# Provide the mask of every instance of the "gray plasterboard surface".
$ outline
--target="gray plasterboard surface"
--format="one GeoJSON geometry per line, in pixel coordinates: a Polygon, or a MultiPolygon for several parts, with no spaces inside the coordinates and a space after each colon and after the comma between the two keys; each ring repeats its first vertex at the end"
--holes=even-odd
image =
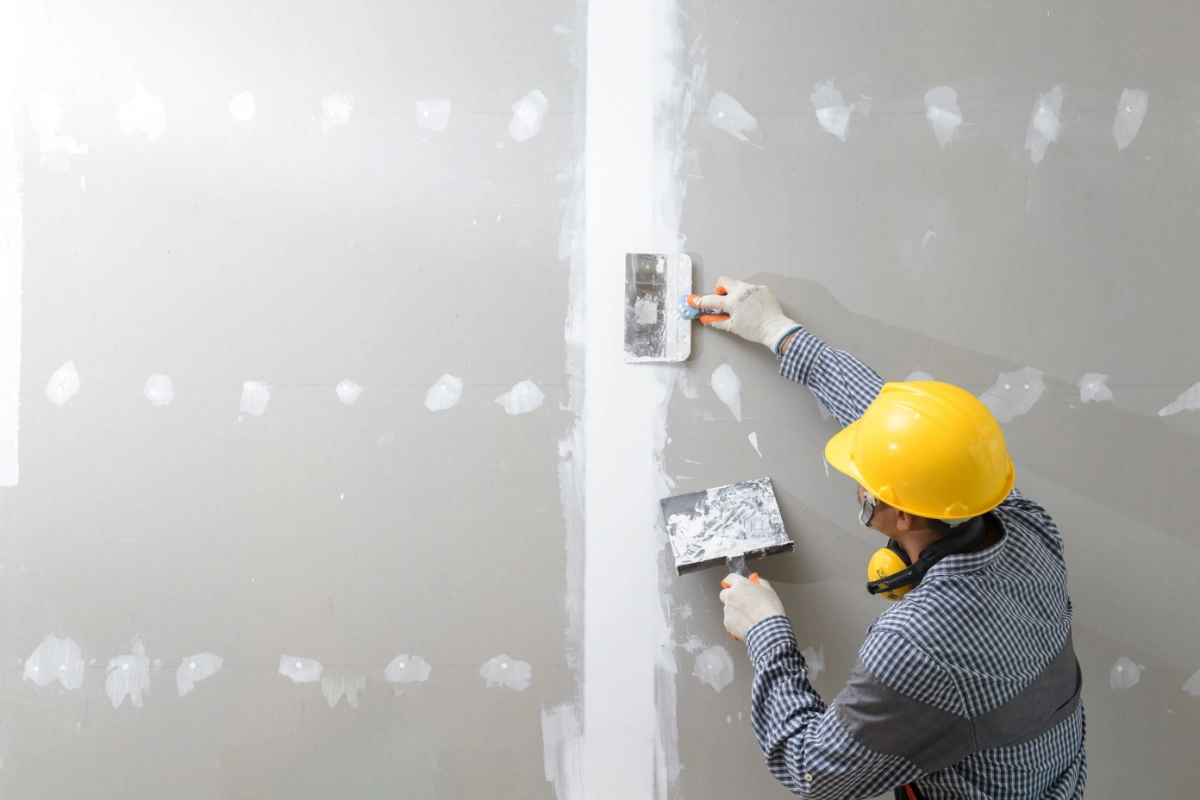
{"type": "MultiPolygon", "coordinates": [[[[1047,391],[1030,411],[1005,425],[1021,488],[1051,510],[1064,534],[1088,714],[1089,798],[1191,796],[1200,768],[1185,752],[1200,736],[1200,703],[1181,688],[1200,665],[1200,629],[1186,588],[1200,561],[1189,502],[1200,424],[1188,411],[1162,419],[1157,413],[1200,378],[1194,307],[1200,286],[1190,264],[1198,239],[1189,216],[1197,201],[1197,54],[1187,34],[1200,20],[1194,5],[938,3],[704,4],[684,0],[685,50],[708,66],[686,143],[693,156],[681,229],[695,258],[698,291],[727,274],[773,285],[787,310],[829,342],[860,355],[890,380],[919,369],[982,394],[1004,371],[1042,369],[1047,391]],[[1035,170],[1023,145],[1036,96],[1064,83],[1063,130],[1035,170]],[[871,115],[852,114],[845,143],[818,127],[809,95],[830,78],[849,103],[870,95],[871,115]],[[956,89],[965,120],[951,146],[940,148],[924,112],[924,93],[942,83],[956,89]],[[758,120],[757,149],[706,122],[703,111],[717,90],[735,97],[758,120]],[[1150,111],[1132,145],[1118,152],[1112,120],[1125,87],[1147,91],[1150,111]],[[1108,374],[1112,401],[1083,404],[1077,383],[1088,371],[1108,374]],[[1110,689],[1110,669],[1122,655],[1147,668],[1133,689],[1110,689]]],[[[822,416],[810,392],[779,377],[768,351],[705,331],[696,336],[687,378],[699,389],[695,400],[675,393],[665,467],[680,493],[770,473],[797,550],[760,569],[780,590],[802,647],[824,647],[826,669],[813,683],[828,701],[844,686],[867,626],[885,606],[864,591],[866,561],[879,542],[857,524],[852,482],[822,466],[822,445],[838,426],[822,416]],[[710,374],[721,363],[732,363],[743,383],[741,424],[707,387],[710,374]],[[746,439],[755,430],[762,459],[746,439]]],[[[679,652],[680,797],[790,796],[767,774],[749,726],[750,664],[722,629],[715,574],[663,578],[674,596],[676,641],[726,647],[734,657],[735,680],[718,694],[691,674],[695,653],[679,652]]]]}
{"type": "Polygon", "coordinates": [[[192,6],[63,2],[19,3],[49,46],[32,51],[25,90],[51,93],[64,110],[62,130],[90,147],[66,165],[40,162],[36,133],[25,128],[23,354],[20,484],[0,491],[2,582],[0,785],[12,797],[551,797],[543,769],[542,710],[576,694],[578,672],[568,664],[567,553],[556,444],[569,424],[563,334],[568,289],[559,241],[576,157],[577,2],[507,4],[498,15],[468,3],[208,3],[192,6]],[[47,634],[73,638],[90,664],[78,690],[22,682],[22,663],[47,634]],[[154,668],[143,707],[113,706],[105,692],[105,667],[138,635],[154,668]],[[329,707],[317,684],[297,685],[277,673],[281,653],[320,660],[327,676],[367,676],[358,708],[329,707]],[[139,83],[164,101],[167,128],[156,140],[119,131],[116,112],[139,83]],[[520,144],[507,137],[512,104],[536,88],[550,103],[540,134],[520,144]],[[500,653],[532,663],[532,686],[521,692],[486,687],[479,666],[500,653]],[[179,659],[205,650],[222,655],[225,667],[181,699],[174,683],[179,659]],[[400,653],[419,654],[432,665],[432,676],[395,694],[382,669],[400,653]],[[534,380],[546,394],[540,409],[511,417],[493,401],[521,380],[534,380]],[[52,371],[74,359],[83,385],[67,406],[54,406],[42,392],[52,371]],[[459,405],[434,415],[423,406],[426,390],[446,371],[466,384],[459,405]],[[448,127],[435,133],[417,125],[414,102],[442,96],[453,101],[448,127]],[[355,95],[349,123],[321,132],[322,99],[337,92],[355,95]],[[270,383],[271,401],[262,417],[238,413],[243,380],[270,383]],[[146,377],[158,371],[174,379],[175,400],[157,409],[140,393],[146,377]],[[255,95],[254,119],[235,123],[228,104],[243,89],[255,95]],[[366,387],[353,406],[339,402],[333,387],[345,377],[366,387]]]}

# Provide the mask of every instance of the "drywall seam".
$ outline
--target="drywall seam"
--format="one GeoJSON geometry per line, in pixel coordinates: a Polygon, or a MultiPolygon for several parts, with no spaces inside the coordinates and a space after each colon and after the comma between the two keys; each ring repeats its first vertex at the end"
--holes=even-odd
{"type": "Polygon", "coordinates": [[[678,771],[675,726],[673,655],[659,572],[660,539],[657,502],[668,486],[661,462],[667,406],[675,376],[673,368],[622,363],[624,253],[678,251],[678,137],[663,137],[655,117],[681,101],[673,95],[681,52],[673,0],[618,0],[588,5],[587,56],[587,77],[585,162],[588,167],[585,191],[586,323],[583,332],[586,392],[583,409],[585,536],[584,587],[583,775],[587,793],[590,797],[663,798],[678,771]]]}
{"type": "MultiPolygon", "coordinates": [[[[16,486],[19,477],[18,452],[21,352],[21,296],[23,261],[23,234],[22,229],[23,195],[22,129],[23,115],[19,111],[16,78],[22,59],[24,37],[17,34],[25,27],[19,24],[0,25],[0,486],[16,486]]],[[[20,13],[14,10],[9,21],[20,13]]]]}

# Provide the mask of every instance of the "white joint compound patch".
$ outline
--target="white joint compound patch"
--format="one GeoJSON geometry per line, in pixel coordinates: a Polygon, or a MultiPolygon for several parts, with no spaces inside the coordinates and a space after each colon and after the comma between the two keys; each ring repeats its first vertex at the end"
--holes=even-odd
{"type": "Polygon", "coordinates": [[[13,103],[18,97],[17,76],[24,64],[23,42],[27,32],[22,25],[14,24],[0,25],[0,242],[4,242],[0,249],[0,486],[16,486],[19,481],[19,423],[21,399],[22,301],[24,241],[23,210],[24,148],[20,114],[13,103]]]}
{"type": "Polygon", "coordinates": [[[148,377],[144,385],[143,394],[156,407],[166,407],[174,398],[175,394],[172,381],[167,375],[157,373],[148,377]]]}
{"type": "Polygon", "coordinates": [[[912,372],[905,378],[905,382],[922,381],[932,381],[936,379],[930,374],[919,369],[912,372]]]}
{"type": "Polygon", "coordinates": [[[396,695],[400,695],[402,691],[400,687],[405,684],[410,683],[427,681],[431,673],[431,666],[420,656],[401,654],[392,660],[384,669],[384,677],[386,681],[393,685],[396,695]]]}
{"type": "Polygon", "coordinates": [[[1033,368],[1026,367],[1013,372],[1001,373],[996,383],[979,398],[989,409],[999,422],[1006,423],[1028,412],[1042,396],[1045,390],[1043,372],[1033,368]]]}
{"type": "Polygon", "coordinates": [[[65,168],[69,166],[69,157],[75,155],[87,155],[88,145],[79,143],[74,136],[60,135],[60,129],[63,119],[63,112],[57,101],[49,95],[41,93],[32,93],[29,98],[29,123],[38,135],[38,146],[41,163],[50,163],[65,168]]]}
{"type": "Polygon", "coordinates": [[[1173,415],[1185,410],[1189,411],[1200,409],[1200,381],[1179,395],[1175,401],[1161,409],[1158,413],[1159,417],[1164,417],[1173,415]]]}
{"type": "Polygon", "coordinates": [[[941,147],[945,148],[951,145],[955,135],[963,120],[962,112],[957,103],[957,92],[949,86],[941,85],[928,90],[925,95],[926,116],[941,147]]]}
{"type": "Polygon", "coordinates": [[[846,138],[851,115],[857,111],[868,117],[871,106],[871,99],[863,96],[853,104],[847,105],[841,92],[834,86],[833,81],[829,80],[816,86],[810,98],[819,124],[823,130],[832,134],[844,142],[846,138]]]}
{"type": "Polygon", "coordinates": [[[232,119],[236,122],[243,122],[248,121],[253,118],[256,110],[255,103],[255,99],[253,93],[249,91],[242,91],[235,95],[231,100],[228,107],[232,119]]]}
{"type": "Polygon", "coordinates": [[[241,412],[250,414],[254,416],[261,416],[265,411],[270,400],[270,390],[266,383],[255,381],[248,381],[243,383],[243,389],[239,407],[241,412]]]}
{"type": "Polygon", "coordinates": [[[143,703],[143,695],[149,692],[150,682],[150,659],[146,657],[144,643],[136,636],[131,643],[131,654],[115,656],[108,662],[105,689],[114,709],[120,707],[127,696],[135,708],[141,708],[143,703]]]}
{"type": "Polygon", "coordinates": [[[544,118],[548,108],[548,101],[545,95],[539,90],[535,89],[512,105],[513,115],[508,126],[508,132],[511,138],[517,142],[527,141],[539,133],[542,127],[544,118]]]}
{"type": "Polygon", "coordinates": [[[177,689],[179,696],[183,697],[193,690],[196,683],[211,677],[221,670],[224,662],[220,656],[209,652],[205,652],[185,657],[177,669],[176,674],[177,689]]]}
{"type": "Polygon", "coordinates": [[[314,683],[320,680],[323,672],[323,666],[321,662],[314,659],[304,658],[281,654],[278,673],[297,683],[314,683]]]}
{"type": "Polygon", "coordinates": [[[57,405],[63,405],[73,398],[80,388],[80,377],[73,361],[68,361],[56,370],[47,383],[45,393],[48,399],[57,405]]]}
{"type": "Polygon", "coordinates": [[[460,402],[463,392],[463,383],[462,379],[447,373],[442,375],[438,380],[427,392],[424,405],[431,411],[435,412],[450,409],[460,402]]]}
{"type": "Polygon", "coordinates": [[[810,679],[814,679],[826,669],[825,653],[825,649],[823,645],[816,649],[811,646],[804,648],[801,653],[807,665],[810,679]]]}
{"type": "Polygon", "coordinates": [[[723,364],[714,370],[710,379],[710,385],[720,400],[729,407],[736,420],[740,422],[742,418],[742,414],[740,398],[740,391],[743,385],[730,364],[723,364]]]}
{"type": "Polygon", "coordinates": [[[452,105],[450,99],[426,99],[415,102],[416,121],[422,128],[433,131],[440,131],[446,129],[452,105]]]}
{"type": "Polygon", "coordinates": [[[761,459],[762,458],[762,454],[758,443],[757,432],[752,432],[748,434],[748,439],[754,449],[761,459]]]}
{"type": "Polygon", "coordinates": [[[335,93],[322,98],[321,127],[322,133],[326,134],[335,127],[348,125],[355,102],[354,94],[343,93],[335,93]]]}
{"type": "Polygon", "coordinates": [[[363,387],[348,379],[343,379],[335,388],[335,392],[342,403],[348,405],[352,404],[358,400],[363,391],[363,387]]]}
{"type": "Polygon", "coordinates": [[[485,662],[479,670],[480,677],[484,678],[488,687],[500,687],[515,691],[523,691],[531,685],[531,665],[526,662],[510,658],[504,653],[485,662]]]}
{"type": "Polygon", "coordinates": [[[726,649],[719,644],[705,649],[695,659],[693,670],[693,675],[712,688],[718,693],[733,681],[734,673],[734,666],[732,658],[726,649]]]}
{"type": "Polygon", "coordinates": [[[118,123],[122,133],[129,134],[142,130],[150,141],[155,141],[165,130],[165,110],[160,97],[147,93],[141,83],[136,83],[134,90],[134,99],[121,105],[118,111],[118,123]]]}
{"type": "Polygon", "coordinates": [[[1119,102],[1113,124],[1113,135],[1119,150],[1124,150],[1132,143],[1142,126],[1148,107],[1148,94],[1143,90],[1125,88],[1119,102]]]}
{"type": "Polygon", "coordinates": [[[716,92],[711,100],[707,112],[707,121],[711,124],[744,142],[751,142],[746,133],[758,130],[758,123],[754,116],[747,112],[738,101],[731,96],[723,92],[716,92]]]}
{"type": "Polygon", "coordinates": [[[1185,683],[1182,688],[1185,692],[1194,697],[1200,697],[1200,671],[1196,671],[1185,683]]]}
{"type": "Polygon", "coordinates": [[[544,775],[547,782],[552,784],[556,800],[583,800],[582,763],[582,726],[579,721],[577,710],[569,705],[561,705],[551,709],[543,709],[541,715],[544,775]]]}
{"type": "Polygon", "coordinates": [[[1145,667],[1136,663],[1127,657],[1122,656],[1115,662],[1110,671],[1110,685],[1112,689],[1128,689],[1134,687],[1140,680],[1141,675],[1145,667]]]}
{"type": "Polygon", "coordinates": [[[331,710],[335,708],[344,696],[350,708],[357,708],[359,704],[359,694],[365,692],[367,676],[360,674],[351,676],[324,676],[321,680],[321,691],[331,710]]]}
{"type": "Polygon", "coordinates": [[[1113,399],[1113,394],[1106,384],[1109,376],[1099,373],[1087,373],[1081,379],[1078,384],[1080,399],[1083,403],[1107,401],[1113,399]]]}
{"type": "Polygon", "coordinates": [[[22,680],[29,680],[39,686],[45,686],[56,681],[66,690],[78,689],[82,684],[85,666],[79,646],[71,639],[48,635],[25,661],[22,680]]]}
{"type": "Polygon", "coordinates": [[[1063,96],[1063,84],[1058,84],[1049,92],[1038,97],[1027,130],[1025,149],[1029,151],[1032,163],[1036,165],[1041,163],[1049,145],[1057,140],[1061,133],[1061,119],[1063,96]]]}
{"type": "Polygon", "coordinates": [[[496,398],[495,402],[503,408],[510,415],[518,415],[530,412],[541,406],[544,400],[544,394],[536,384],[527,380],[518,383],[508,392],[496,398]]]}

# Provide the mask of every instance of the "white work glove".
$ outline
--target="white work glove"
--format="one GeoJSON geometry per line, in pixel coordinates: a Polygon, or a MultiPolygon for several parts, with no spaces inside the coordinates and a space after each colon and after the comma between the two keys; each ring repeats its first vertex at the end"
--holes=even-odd
{"type": "Polygon", "coordinates": [[[798,323],[784,315],[778,302],[770,288],[724,277],[720,277],[715,294],[703,296],[696,302],[699,307],[723,312],[729,316],[704,315],[700,317],[700,321],[716,329],[734,333],[749,341],[761,343],[778,354],[778,346],[786,335],[799,327],[798,323]]]}
{"type": "Polygon", "coordinates": [[[722,586],[726,587],[719,596],[724,605],[724,623],[727,630],[736,640],[744,641],[749,630],[758,623],[772,616],[784,615],[785,611],[777,594],[767,581],[759,579],[756,574],[750,578],[736,574],[731,574],[722,581],[722,586]]]}

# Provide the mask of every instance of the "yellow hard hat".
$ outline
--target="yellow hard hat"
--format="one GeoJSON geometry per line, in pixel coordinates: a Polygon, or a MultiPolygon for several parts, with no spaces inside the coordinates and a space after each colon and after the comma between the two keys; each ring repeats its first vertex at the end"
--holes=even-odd
{"type": "Polygon", "coordinates": [[[992,414],[976,397],[956,386],[931,380],[900,383],[887,383],[862,417],[834,436],[826,445],[825,456],[830,465],[851,477],[873,495],[894,508],[919,516],[950,521],[978,516],[998,506],[1012,490],[1015,471],[1006,450],[1002,429],[992,414]]]}

